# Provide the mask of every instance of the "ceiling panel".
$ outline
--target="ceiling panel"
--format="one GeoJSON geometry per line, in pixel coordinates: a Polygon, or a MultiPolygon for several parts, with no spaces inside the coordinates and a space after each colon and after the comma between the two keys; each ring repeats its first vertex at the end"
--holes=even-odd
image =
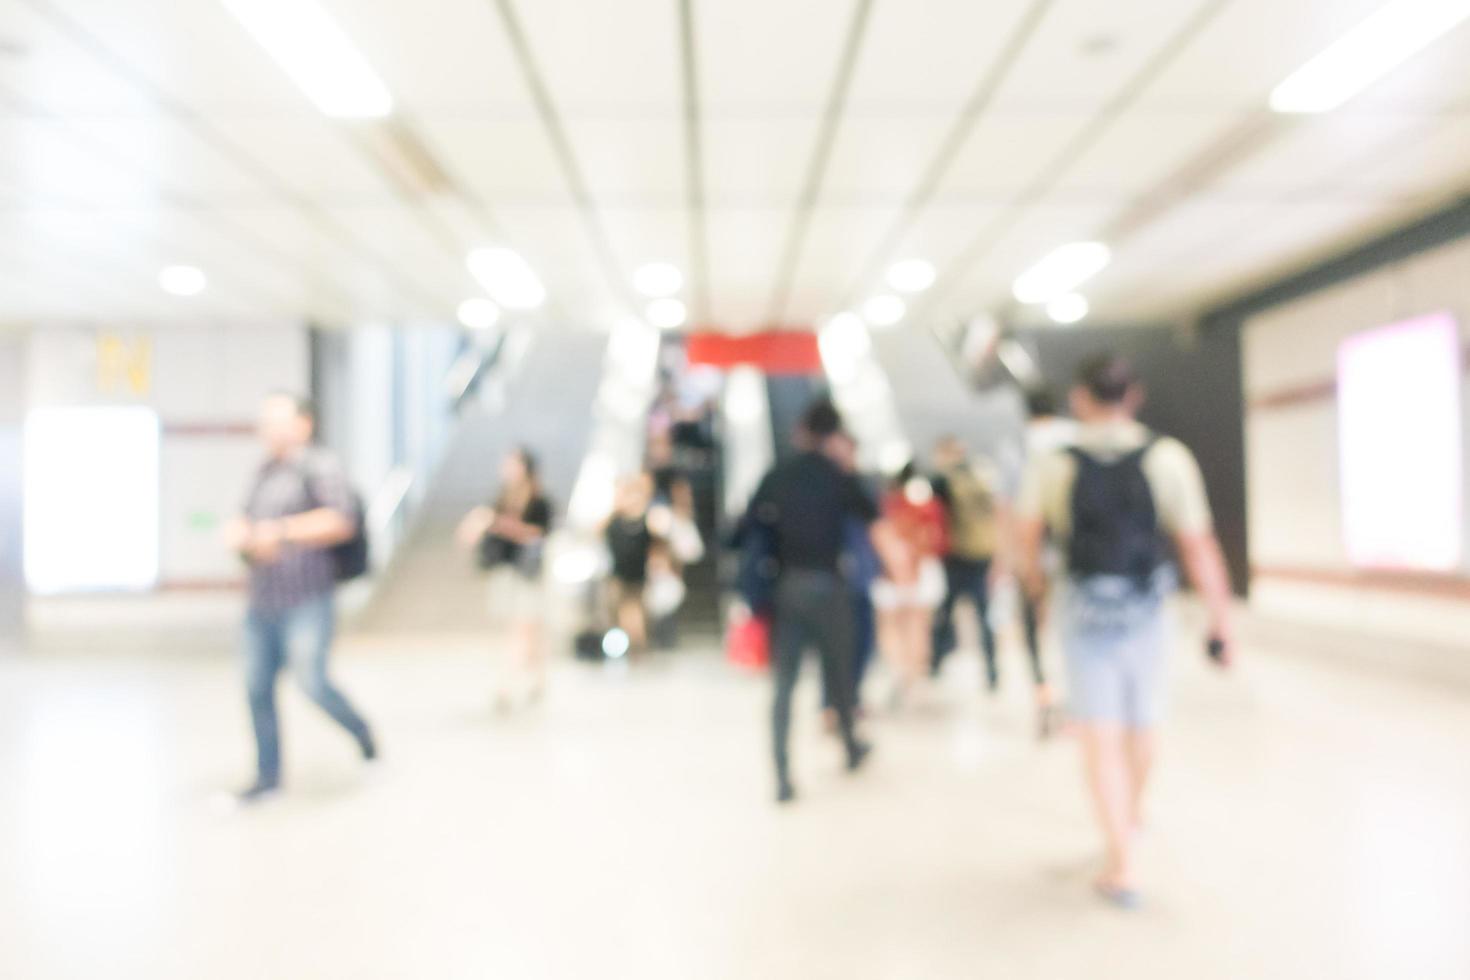
{"type": "Polygon", "coordinates": [[[708,120],[759,114],[764,117],[779,117],[791,111],[812,115],[818,114],[828,95],[855,7],[855,0],[805,0],[799,4],[783,0],[743,0],[738,4],[723,0],[694,0],[702,107],[708,120]]]}
{"type": "Polygon", "coordinates": [[[843,301],[843,292],[863,271],[863,267],[895,224],[902,210],[895,204],[864,207],[827,204],[812,213],[803,255],[788,307],[788,315],[812,321],[838,312],[837,305],[843,301]]]}
{"type": "Polygon", "coordinates": [[[1345,170],[1335,177],[1334,186],[1364,194],[1392,195],[1413,194],[1441,194],[1470,189],[1470,115],[1436,118],[1432,123],[1417,127],[1404,138],[1390,141],[1360,165],[1345,170]]]}
{"type": "Polygon", "coordinates": [[[0,58],[0,91],[7,95],[13,94],[33,106],[53,113],[140,114],[154,111],[151,101],[135,90],[119,84],[113,73],[65,35],[58,32],[53,24],[16,0],[0,0],[0,29],[6,37],[22,47],[20,54],[0,58]]]}
{"type": "Polygon", "coordinates": [[[64,121],[50,119],[7,117],[0,120],[0,182],[38,204],[99,205],[147,202],[156,197],[155,182],[134,168],[118,167],[96,153],[90,153],[68,134],[64,121]]]}
{"type": "Polygon", "coordinates": [[[1033,39],[1020,56],[997,96],[997,108],[1002,111],[1090,111],[1109,99],[1160,52],[1173,37],[1197,12],[1219,0],[1132,0],[1126,3],[1099,3],[1094,0],[1060,0],[1050,8],[1033,39]],[[1105,51],[1089,53],[1088,46],[1105,39],[1111,44],[1105,51]]]}
{"type": "Polygon", "coordinates": [[[1398,68],[1346,106],[1343,111],[1432,113],[1449,111],[1470,112],[1470,21],[1466,21],[1446,36],[1440,38],[1417,56],[1398,68]]]}
{"type": "Polygon", "coordinates": [[[315,114],[307,100],[218,0],[183,2],[176,0],[47,0],[75,22],[98,45],[124,61],[130,69],[182,103],[232,115],[271,113],[315,114]]]}
{"type": "Polygon", "coordinates": [[[1042,204],[1027,210],[1022,221],[1008,221],[1003,213],[1000,218],[1006,225],[998,229],[998,237],[992,237],[985,231],[971,237],[969,244],[981,243],[982,247],[968,256],[970,261],[957,293],[961,308],[989,308],[1009,301],[1010,286],[1016,277],[1059,245],[1069,242],[1093,239],[1097,229],[1113,211],[1115,203],[1106,199],[1093,201],[1042,204]]]}
{"type": "Polygon", "coordinates": [[[1205,31],[1177,58],[1147,90],[1139,102],[1142,108],[1166,111],[1194,109],[1263,107],[1271,88],[1382,4],[1384,0],[1293,0],[1288,4],[1275,0],[1232,0],[1205,31]]]}
{"type": "Polygon", "coordinates": [[[1202,112],[1194,113],[1145,111],[1130,113],[1117,119],[1100,138],[1071,165],[1057,185],[1053,194],[1060,199],[1081,196],[1110,197],[1119,205],[1166,180],[1186,164],[1194,161],[1224,135],[1240,124],[1243,114],[1238,112],[1202,112]]]}
{"type": "Polygon", "coordinates": [[[567,201],[565,183],[559,163],[539,122],[531,118],[488,121],[436,117],[423,120],[420,127],[427,142],[457,180],[473,190],[495,209],[502,205],[533,206],[567,201]]]}
{"type": "Polygon", "coordinates": [[[716,207],[708,210],[709,263],[714,281],[711,290],[715,319],[733,328],[747,328],[759,325],[766,315],[773,275],[786,230],[788,210],[780,207],[716,207]]]}
{"type": "Polygon", "coordinates": [[[798,194],[816,136],[817,116],[706,120],[702,126],[706,194],[712,205],[725,206],[769,206],[793,203],[798,194]]]}
{"type": "Polygon", "coordinates": [[[926,0],[920,5],[881,1],[874,5],[848,101],[849,113],[856,117],[872,114],[921,113],[952,121],[1013,34],[1020,19],[1033,0],[926,0]]]}
{"type": "Polygon", "coordinates": [[[288,188],[322,203],[350,204],[370,200],[391,199],[393,190],[382,170],[353,140],[350,124],[319,118],[278,117],[266,119],[246,118],[230,120],[227,127],[229,141],[244,155],[240,158],[256,161],[288,188]]]}
{"type": "Polygon", "coordinates": [[[71,121],[67,132],[82,142],[82,147],[97,150],[119,170],[131,169],[154,179],[158,185],[171,191],[232,201],[263,198],[274,193],[261,180],[186,126],[164,115],[131,118],[77,118],[71,121]]]}
{"type": "Polygon", "coordinates": [[[569,138],[591,192],[598,204],[668,206],[683,204],[686,200],[684,137],[682,121],[636,119],[616,121],[579,119],[566,122],[569,138]]]}
{"type": "Polygon", "coordinates": [[[1324,179],[1343,171],[1346,163],[1360,159],[1381,147],[1393,144],[1416,125],[1416,117],[1385,113],[1368,114],[1356,113],[1304,118],[1266,146],[1235,166],[1216,183],[1216,190],[1243,198],[1295,196],[1315,190],[1325,190],[1324,179]]]}
{"type": "Polygon", "coordinates": [[[615,250],[625,261],[630,270],[650,261],[668,261],[679,267],[688,281],[690,271],[687,256],[689,229],[689,212],[684,207],[646,208],[605,207],[600,210],[601,219],[615,250]]]}
{"type": "Polygon", "coordinates": [[[325,0],[335,17],[361,50],[392,92],[396,103],[415,116],[430,113],[473,118],[502,117],[508,113],[529,113],[531,107],[521,72],[506,37],[493,3],[483,0],[333,0],[325,0]]]}
{"type": "MultiPolygon", "coordinates": [[[[682,105],[677,4],[671,0],[619,0],[615,3],[588,3],[583,0],[522,0],[514,5],[523,25],[536,61],[559,108],[569,118],[608,113],[674,119],[682,105]]],[[[741,13],[759,17],[759,3],[740,3],[741,13]]]]}
{"type": "Polygon", "coordinates": [[[1085,114],[1061,111],[1034,113],[988,113],[971,133],[942,184],[936,203],[957,199],[973,201],[986,200],[1008,200],[1035,180],[1038,173],[1056,160],[1090,118],[1085,114]]]}

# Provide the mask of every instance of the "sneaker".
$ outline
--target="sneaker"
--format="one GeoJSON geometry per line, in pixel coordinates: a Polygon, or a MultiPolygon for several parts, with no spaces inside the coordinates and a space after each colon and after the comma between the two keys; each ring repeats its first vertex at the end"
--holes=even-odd
{"type": "Polygon", "coordinates": [[[776,799],[779,804],[788,804],[794,802],[796,798],[796,793],[793,785],[788,781],[782,780],[779,784],[776,799]]]}
{"type": "Polygon", "coordinates": [[[249,787],[235,794],[233,801],[236,806],[242,808],[254,806],[269,801],[279,794],[280,790],[279,784],[258,781],[249,787]]]}
{"type": "Polygon", "coordinates": [[[375,740],[371,736],[367,736],[361,744],[360,747],[364,761],[368,763],[373,763],[379,759],[379,754],[375,740]]]}
{"type": "Polygon", "coordinates": [[[854,772],[860,769],[872,751],[872,745],[864,741],[856,741],[848,753],[847,768],[849,772],[854,772]]]}

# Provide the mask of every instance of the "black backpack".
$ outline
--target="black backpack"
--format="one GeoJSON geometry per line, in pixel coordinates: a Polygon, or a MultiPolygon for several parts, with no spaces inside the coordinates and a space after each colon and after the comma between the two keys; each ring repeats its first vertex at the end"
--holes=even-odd
{"type": "Polygon", "coordinates": [[[1167,562],[1167,547],[1159,525],[1153,494],[1141,464],[1156,441],[1152,438],[1142,447],[1115,460],[1105,462],[1074,446],[1067,449],[1078,465],[1071,500],[1071,533],[1068,545],[1068,566],[1071,576],[1079,578],[1107,575],[1130,578],[1145,589],[1156,571],[1167,562]]]}
{"type": "MultiPolygon", "coordinates": [[[[328,549],[334,572],[334,578],[340,584],[366,576],[370,569],[370,551],[364,502],[360,494],[353,490],[351,494],[352,510],[351,516],[354,532],[350,538],[328,549]]],[[[312,510],[321,505],[312,485],[310,475],[303,466],[301,476],[312,510]]]]}

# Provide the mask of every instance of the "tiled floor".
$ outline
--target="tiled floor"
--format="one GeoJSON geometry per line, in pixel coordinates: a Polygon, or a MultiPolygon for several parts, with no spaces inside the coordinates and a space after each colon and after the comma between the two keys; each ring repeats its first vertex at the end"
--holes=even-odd
{"type": "Polygon", "coordinates": [[[290,792],[272,807],[221,817],[210,798],[248,776],[247,724],[232,664],[178,648],[147,656],[60,654],[0,661],[0,978],[50,978],[726,978],[1457,978],[1470,976],[1470,696],[1258,651],[1229,679],[1208,674],[1190,646],[1177,659],[1173,711],[1143,859],[1147,909],[1130,915],[1099,906],[1087,891],[1096,851],[1071,744],[1034,742],[1018,657],[999,700],[980,698],[972,659],[954,662],[933,711],[873,721],[873,769],[849,779],[807,704],[798,743],[802,803],[786,812],[768,802],[764,682],[730,673],[715,656],[689,655],[631,672],[560,666],[547,704],[508,721],[490,713],[486,659],[472,638],[410,644],[358,641],[340,657],[340,680],[380,726],[387,764],[368,776],[344,739],[293,693],[285,698],[290,792]]]}

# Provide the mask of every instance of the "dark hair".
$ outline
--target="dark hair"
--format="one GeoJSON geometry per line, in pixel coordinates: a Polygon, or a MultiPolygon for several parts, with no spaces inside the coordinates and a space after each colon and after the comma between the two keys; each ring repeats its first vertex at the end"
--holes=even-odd
{"type": "Polygon", "coordinates": [[[1122,402],[1138,382],[1130,361],[1120,355],[1113,353],[1106,353],[1095,356],[1084,362],[1077,375],[1077,384],[1085,389],[1097,402],[1107,405],[1115,405],[1122,402]]]}
{"type": "Polygon", "coordinates": [[[527,446],[519,445],[512,450],[512,454],[519,458],[526,472],[528,479],[535,484],[539,476],[539,462],[537,456],[527,446]]]}
{"type": "Polygon", "coordinates": [[[829,398],[822,397],[812,402],[803,413],[800,424],[803,431],[814,437],[823,439],[841,432],[843,428],[842,418],[835,406],[829,398]]]}
{"type": "Polygon", "coordinates": [[[316,404],[310,397],[282,389],[270,391],[268,398],[278,398],[290,402],[297,416],[315,423],[318,417],[316,404]]]}
{"type": "Polygon", "coordinates": [[[1058,402],[1050,389],[1042,387],[1029,389],[1026,393],[1026,403],[1029,418],[1041,418],[1058,415],[1058,402]]]}

